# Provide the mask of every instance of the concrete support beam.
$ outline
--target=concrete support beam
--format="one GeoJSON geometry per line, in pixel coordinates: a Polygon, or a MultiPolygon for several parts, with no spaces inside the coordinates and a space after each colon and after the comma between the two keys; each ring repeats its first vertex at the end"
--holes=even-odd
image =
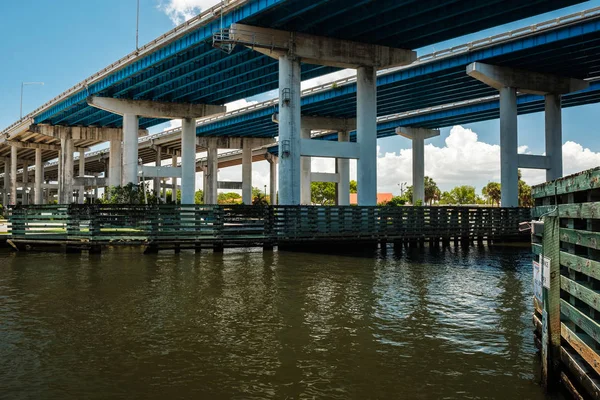
{"type": "Polygon", "coordinates": [[[165,155],[174,157],[178,157],[181,156],[181,151],[159,146],[154,144],[149,147],[156,152],[158,152],[159,147],[161,155],[165,155]]]}
{"type": "MultiPolygon", "coordinates": [[[[336,171],[339,176],[339,181],[337,185],[337,206],[346,206],[350,204],[350,160],[347,158],[336,158],[336,171]]],[[[341,143],[348,143],[350,139],[349,131],[338,131],[338,141],[341,143]]]]}
{"type": "Polygon", "coordinates": [[[301,152],[302,156],[317,157],[333,158],[356,159],[360,158],[360,146],[358,143],[346,142],[336,142],[324,140],[306,139],[302,139],[300,143],[301,145],[301,152]]]}
{"type": "Polygon", "coordinates": [[[501,173],[501,203],[503,207],[518,207],[518,151],[517,116],[517,108],[516,89],[512,87],[504,87],[500,89],[500,121],[501,173]]]}
{"type": "Polygon", "coordinates": [[[212,146],[207,149],[207,167],[205,175],[206,177],[206,186],[204,190],[204,194],[205,204],[217,204],[217,193],[218,183],[218,149],[214,146],[212,146]]]}
{"type": "Polygon", "coordinates": [[[5,208],[9,203],[9,197],[11,177],[11,160],[9,157],[5,157],[3,161],[4,165],[4,176],[3,189],[4,187],[3,196],[3,201],[2,203],[5,208]]]}
{"type": "Polygon", "coordinates": [[[536,155],[522,154],[518,154],[517,157],[518,168],[533,169],[549,169],[550,165],[551,165],[551,161],[550,157],[546,156],[536,155]]]}
{"type": "Polygon", "coordinates": [[[231,40],[235,43],[239,43],[273,58],[287,57],[289,55],[302,59],[304,63],[338,67],[343,68],[358,68],[364,66],[374,68],[385,68],[410,64],[416,60],[416,53],[410,50],[394,48],[306,34],[240,24],[233,24],[230,29],[231,40]]]}
{"type": "MultiPolygon", "coordinates": [[[[50,144],[39,143],[29,142],[11,141],[7,141],[6,144],[12,147],[20,148],[25,149],[37,149],[57,151],[61,151],[61,146],[50,144]]],[[[76,151],[89,151],[90,149],[86,147],[78,147],[73,149],[76,151]]]]}
{"type": "Polygon", "coordinates": [[[123,117],[123,157],[122,180],[121,184],[125,186],[130,183],[137,185],[138,183],[138,140],[137,133],[139,129],[139,117],[135,114],[125,114],[123,117]]]}
{"type": "Polygon", "coordinates": [[[26,190],[28,186],[29,182],[29,164],[30,163],[26,162],[23,164],[22,175],[24,185],[22,189],[22,204],[24,205],[28,205],[29,203],[29,195],[26,190]]]}
{"type": "Polygon", "coordinates": [[[213,115],[222,114],[226,113],[226,107],[222,106],[203,104],[177,103],[161,102],[146,100],[116,99],[114,98],[91,96],[87,98],[88,105],[113,113],[121,115],[125,115],[129,114],[152,118],[177,119],[195,119],[213,115]]]}
{"type": "MultiPolygon", "coordinates": [[[[356,118],[337,118],[314,116],[301,116],[301,123],[302,129],[315,130],[347,131],[348,132],[356,130],[356,118]]],[[[274,113],[271,120],[275,123],[279,123],[279,113],[274,113]]]]}
{"type": "Polygon", "coordinates": [[[549,93],[560,94],[564,94],[585,89],[589,87],[589,83],[583,80],[558,76],[550,74],[529,71],[512,68],[486,64],[478,62],[475,62],[468,65],[466,70],[468,75],[498,90],[507,87],[516,88],[519,92],[544,95],[549,93]]]}
{"type": "Polygon", "coordinates": [[[74,160],[73,156],[74,150],[73,139],[61,139],[61,147],[62,147],[60,160],[61,164],[61,174],[59,177],[59,204],[70,204],[73,200],[73,187],[74,165],[74,160]]]}
{"type": "Polygon", "coordinates": [[[17,205],[17,165],[18,151],[17,147],[12,146],[11,149],[11,158],[10,181],[10,197],[9,201],[10,205],[17,205]]]}
{"type": "Polygon", "coordinates": [[[74,183],[74,185],[84,189],[84,188],[89,187],[87,188],[93,187],[95,188],[100,187],[104,187],[107,185],[107,181],[105,178],[93,177],[77,177],[73,179],[74,183]]]}
{"type": "Polygon", "coordinates": [[[561,103],[561,96],[557,94],[549,94],[545,96],[545,143],[546,155],[548,158],[549,164],[546,171],[546,180],[551,181],[555,180],[563,176],[562,144],[562,126],[561,103]]]}
{"type": "MultiPolygon", "coordinates": [[[[138,166],[138,177],[144,177],[144,179],[154,178],[153,180],[157,179],[161,180],[165,178],[171,178],[175,177],[180,178],[182,175],[182,168],[178,167],[164,166],[159,167],[142,165],[143,166],[138,166]]],[[[157,195],[161,193],[157,191],[157,195]]]]}
{"type": "Polygon", "coordinates": [[[357,71],[357,142],[359,146],[360,156],[357,163],[357,169],[358,205],[363,206],[375,206],[377,202],[377,99],[376,72],[373,67],[360,67],[357,71]]]}
{"type": "MultiPolygon", "coordinates": [[[[118,128],[92,127],[75,127],[56,125],[51,125],[41,124],[39,125],[33,125],[29,127],[29,131],[36,134],[58,138],[70,138],[76,140],[96,141],[101,142],[117,140],[121,141],[123,140],[122,129],[118,128]]],[[[142,129],[137,132],[139,137],[148,135],[148,131],[142,129]]]]}
{"type": "Polygon", "coordinates": [[[119,140],[110,140],[109,157],[108,184],[108,185],[112,187],[120,186],[122,181],[122,142],[119,140]]]}
{"type": "Polygon", "coordinates": [[[249,143],[244,143],[244,147],[242,149],[242,200],[243,204],[250,205],[252,204],[252,148],[249,143]]]}
{"type": "Polygon", "coordinates": [[[311,173],[311,181],[318,182],[328,182],[339,183],[340,181],[340,177],[338,173],[322,173],[315,172],[311,173]]]}
{"type": "Polygon", "coordinates": [[[194,204],[195,191],[196,155],[196,120],[192,118],[186,118],[182,120],[181,143],[182,147],[181,166],[181,204],[194,204]]]}
{"type": "Polygon", "coordinates": [[[304,152],[305,148],[317,147],[311,139],[311,130],[305,128],[302,124],[301,135],[301,158],[300,162],[301,174],[301,205],[308,205],[312,204],[311,195],[311,186],[312,182],[311,178],[311,166],[312,160],[310,156],[306,155],[309,151],[304,152]]]}
{"type": "MultiPolygon", "coordinates": [[[[85,152],[81,151],[79,151],[79,177],[81,178],[85,177],[85,152]]],[[[79,204],[84,204],[85,200],[85,187],[80,185],[79,186],[79,193],[78,200],[79,204]]]]}
{"type": "Polygon", "coordinates": [[[264,146],[275,144],[275,140],[271,138],[255,138],[233,137],[196,137],[196,144],[198,147],[207,149],[212,146],[221,149],[240,149],[247,145],[253,149],[264,146]]]}
{"type": "Polygon", "coordinates": [[[300,178],[301,174],[300,167],[300,139],[301,117],[300,109],[301,93],[300,59],[287,55],[282,55],[279,59],[279,156],[279,205],[300,205],[300,178]]]}
{"type": "Polygon", "coordinates": [[[275,156],[269,153],[265,153],[265,157],[269,163],[270,171],[270,205],[277,205],[277,165],[278,157],[275,156]]]}
{"type": "Polygon", "coordinates": [[[424,140],[440,135],[440,131],[421,128],[403,127],[396,128],[396,133],[402,136],[412,140],[412,163],[413,194],[412,203],[416,205],[419,200],[424,204],[425,200],[424,175],[424,140]]]}

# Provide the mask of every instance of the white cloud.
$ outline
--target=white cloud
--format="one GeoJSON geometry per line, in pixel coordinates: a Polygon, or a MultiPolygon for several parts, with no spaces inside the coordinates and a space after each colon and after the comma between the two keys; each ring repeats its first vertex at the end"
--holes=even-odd
{"type": "Polygon", "coordinates": [[[173,24],[178,25],[194,17],[204,10],[213,6],[219,3],[219,0],[161,0],[158,6],[158,9],[165,13],[171,20],[173,24]]]}

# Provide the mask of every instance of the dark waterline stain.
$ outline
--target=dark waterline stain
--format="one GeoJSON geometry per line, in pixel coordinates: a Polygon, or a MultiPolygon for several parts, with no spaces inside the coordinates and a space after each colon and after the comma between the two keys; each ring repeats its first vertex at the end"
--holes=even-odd
{"type": "Polygon", "coordinates": [[[355,398],[456,399],[544,399],[543,391],[536,383],[537,360],[532,339],[531,257],[528,249],[456,248],[441,249],[416,249],[397,254],[391,251],[370,257],[252,251],[227,251],[223,253],[141,255],[137,250],[107,251],[102,256],[0,253],[0,398],[74,399],[139,398],[275,399],[298,398],[341,399],[355,398]]]}

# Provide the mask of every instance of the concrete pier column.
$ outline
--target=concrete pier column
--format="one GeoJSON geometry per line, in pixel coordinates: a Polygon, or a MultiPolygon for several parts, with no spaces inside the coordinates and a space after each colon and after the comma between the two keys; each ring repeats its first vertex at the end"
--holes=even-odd
{"type": "Polygon", "coordinates": [[[516,89],[511,87],[505,87],[500,89],[500,127],[501,167],[501,203],[503,207],[518,207],[518,142],[517,119],[517,108],[516,89]]]}
{"type": "Polygon", "coordinates": [[[412,168],[413,190],[413,197],[412,202],[416,205],[420,200],[423,205],[425,204],[424,171],[425,166],[424,163],[424,135],[416,134],[412,140],[412,168]]]}
{"type": "Polygon", "coordinates": [[[139,181],[138,176],[138,143],[139,121],[139,116],[132,114],[123,114],[123,152],[122,185],[124,186],[130,183],[137,185],[139,181]]]}
{"type": "MultiPolygon", "coordinates": [[[[157,177],[156,176],[153,180],[153,184],[154,188],[153,189],[157,196],[160,196],[161,192],[161,179],[157,177]]],[[[162,154],[160,146],[156,146],[156,158],[155,165],[156,167],[160,167],[162,162],[162,154]]]]}
{"type": "Polygon", "coordinates": [[[363,206],[372,206],[376,205],[377,199],[377,105],[376,70],[372,67],[360,67],[357,71],[357,143],[361,146],[359,151],[360,157],[357,162],[357,169],[358,205],[363,206]]]}
{"type": "Polygon", "coordinates": [[[277,167],[278,157],[270,155],[272,156],[268,159],[270,166],[270,205],[277,205],[277,167]]]}
{"type": "Polygon", "coordinates": [[[28,205],[29,203],[28,185],[29,183],[29,163],[26,161],[24,161],[23,164],[22,181],[23,179],[22,195],[21,193],[22,199],[22,204],[24,205],[28,205]]]}
{"type": "Polygon", "coordinates": [[[546,155],[549,159],[550,166],[546,171],[546,180],[551,181],[563,177],[562,144],[562,126],[561,103],[561,95],[557,94],[549,94],[545,96],[545,133],[546,155]]]}
{"type": "Polygon", "coordinates": [[[207,200],[208,192],[208,169],[207,165],[204,165],[200,168],[202,169],[203,179],[203,183],[202,187],[203,193],[203,204],[208,204],[207,200]]]}
{"type": "Polygon", "coordinates": [[[5,208],[9,203],[9,198],[11,175],[10,168],[11,170],[11,163],[9,159],[8,159],[4,161],[4,180],[3,185],[4,189],[3,194],[3,200],[2,204],[5,208]]]}
{"type": "MultiPolygon", "coordinates": [[[[350,160],[345,158],[336,158],[336,169],[339,176],[339,181],[337,191],[337,205],[342,206],[346,206],[350,204],[350,160]]],[[[338,142],[349,142],[350,136],[348,131],[339,131],[338,134],[338,142]]]]}
{"type": "Polygon", "coordinates": [[[61,139],[61,147],[59,163],[61,167],[60,169],[59,182],[59,204],[70,204],[73,199],[73,178],[74,168],[73,151],[74,153],[73,139],[61,139]]]}
{"type": "Polygon", "coordinates": [[[301,78],[300,59],[289,55],[279,57],[279,176],[279,204],[284,205],[297,205],[301,203],[301,195],[300,190],[301,182],[300,159],[301,111],[300,106],[301,90],[300,86],[301,78]]]}
{"type": "MultiPolygon", "coordinates": [[[[178,180],[176,177],[172,178],[172,199],[175,204],[177,200],[178,184],[178,180]]],[[[172,167],[175,168],[177,167],[177,156],[173,156],[172,159],[172,167]]],[[[195,200],[195,192],[194,194],[194,202],[195,200]]]]}
{"type": "Polygon", "coordinates": [[[217,204],[217,200],[218,196],[217,192],[218,182],[218,150],[215,142],[214,144],[210,144],[207,150],[207,181],[206,179],[207,186],[204,193],[205,204],[217,204]]]}
{"type": "MultiPolygon", "coordinates": [[[[81,178],[85,177],[85,152],[80,150],[79,153],[79,177],[81,178]]],[[[79,189],[79,195],[78,200],[79,204],[84,204],[85,202],[85,186],[81,185],[79,189]]]]}
{"type": "MultiPolygon", "coordinates": [[[[308,205],[312,204],[311,189],[312,180],[311,177],[312,170],[311,169],[312,158],[310,157],[302,156],[300,161],[301,175],[301,204],[308,205]]],[[[301,139],[311,139],[311,129],[301,128],[301,139]]]]}
{"type": "Polygon", "coordinates": [[[196,120],[191,118],[186,118],[182,120],[182,141],[181,164],[181,204],[194,204],[195,184],[196,162],[196,120]]]}
{"type": "Polygon", "coordinates": [[[253,200],[252,197],[252,148],[249,141],[244,140],[243,144],[242,153],[242,198],[243,204],[251,205],[253,200]]]}
{"type": "Polygon", "coordinates": [[[10,189],[10,199],[9,201],[11,205],[17,205],[17,165],[18,149],[14,145],[11,149],[11,154],[10,189]]]}
{"type": "Polygon", "coordinates": [[[109,158],[108,185],[113,187],[120,186],[122,181],[122,144],[121,140],[110,140],[109,158]]]}

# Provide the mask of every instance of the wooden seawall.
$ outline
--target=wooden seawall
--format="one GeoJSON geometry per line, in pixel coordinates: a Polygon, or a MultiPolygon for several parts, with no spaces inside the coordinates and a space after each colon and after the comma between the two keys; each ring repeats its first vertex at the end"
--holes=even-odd
{"type": "Polygon", "coordinates": [[[364,244],[418,242],[427,240],[435,244],[453,241],[514,240],[529,240],[528,236],[519,232],[519,222],[530,220],[530,209],[485,207],[362,207],[272,206],[239,206],[169,205],[149,206],[127,205],[50,205],[46,206],[16,206],[8,211],[10,241],[16,248],[23,249],[33,247],[59,245],[72,249],[85,249],[98,252],[104,245],[145,245],[148,251],[212,248],[262,246],[269,249],[274,246],[305,247],[312,245],[356,242],[364,244]]]}
{"type": "Polygon", "coordinates": [[[535,284],[534,309],[535,340],[542,353],[543,377],[545,385],[551,390],[560,386],[571,392],[574,398],[587,398],[600,399],[600,168],[587,171],[534,187],[532,191],[536,206],[533,212],[534,218],[541,217],[543,222],[534,227],[533,238],[534,268],[539,268],[539,274],[535,284]]]}

